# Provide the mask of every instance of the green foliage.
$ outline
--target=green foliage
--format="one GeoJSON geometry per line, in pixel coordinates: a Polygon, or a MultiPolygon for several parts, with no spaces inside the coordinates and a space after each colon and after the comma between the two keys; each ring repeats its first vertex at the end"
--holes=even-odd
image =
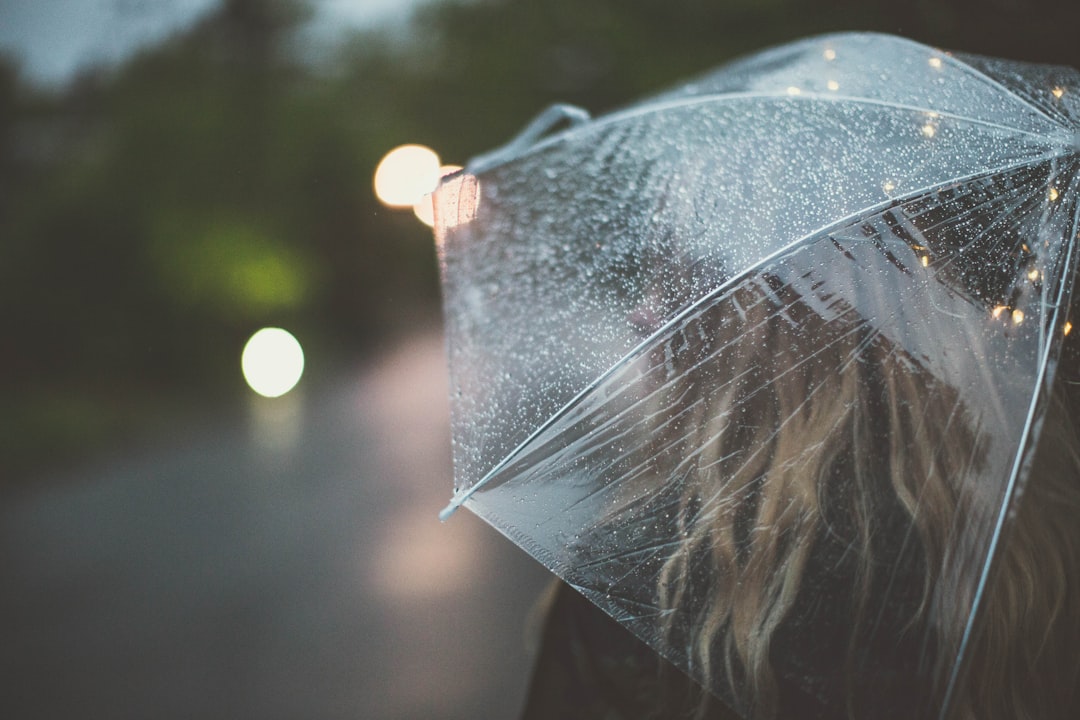
{"type": "Polygon", "coordinates": [[[305,272],[306,257],[300,251],[272,238],[253,221],[244,221],[230,218],[212,222],[206,227],[194,227],[190,218],[162,214],[149,237],[150,271],[160,279],[164,293],[175,306],[193,311],[200,307],[205,314],[240,322],[250,319],[269,316],[278,311],[302,306],[310,288],[309,272],[305,272]]]}
{"type": "Polygon", "coordinates": [[[237,368],[241,344],[261,324],[283,324],[322,353],[308,353],[312,372],[360,351],[381,335],[436,307],[436,265],[429,232],[409,214],[382,209],[371,195],[371,175],[381,155],[401,142],[429,143],[448,162],[460,162],[505,141],[548,103],[564,100],[601,113],[714,66],[735,55],[817,32],[856,28],[900,32],[944,47],[1077,65],[1077,10],[1071,5],[999,0],[898,3],[849,0],[453,0],[424,6],[407,33],[357,32],[317,64],[297,60],[309,7],[291,0],[229,0],[194,28],[140,54],[115,71],[88,72],[59,94],[22,85],[12,64],[0,58],[0,308],[5,406],[0,478],[25,477],[49,461],[114,440],[175,405],[244,392],[237,368]]]}

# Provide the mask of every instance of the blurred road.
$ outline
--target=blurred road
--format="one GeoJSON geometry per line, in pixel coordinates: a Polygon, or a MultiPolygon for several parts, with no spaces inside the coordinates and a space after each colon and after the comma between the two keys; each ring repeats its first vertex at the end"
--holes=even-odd
{"type": "Polygon", "coordinates": [[[0,507],[0,718],[510,718],[520,711],[530,660],[525,641],[526,616],[550,575],[466,510],[441,525],[436,516],[450,495],[448,417],[441,337],[428,333],[405,342],[338,386],[251,404],[246,422],[226,421],[165,449],[99,467],[72,481],[0,507]]]}

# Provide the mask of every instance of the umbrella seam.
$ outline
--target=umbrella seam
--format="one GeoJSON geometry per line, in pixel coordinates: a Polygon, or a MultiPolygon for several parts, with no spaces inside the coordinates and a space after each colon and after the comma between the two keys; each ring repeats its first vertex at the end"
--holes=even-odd
{"type": "MultiPolygon", "coordinates": [[[[1035,383],[1036,392],[1033,393],[1021,437],[1021,446],[1017,449],[1006,488],[976,589],[972,607],[967,620],[953,667],[942,704],[940,718],[945,718],[968,648],[978,609],[981,605],[995,554],[1014,494],[1018,476],[1031,440],[1032,428],[1036,409],[1043,401],[1043,395],[1050,390],[1044,386],[1051,350],[1061,343],[1045,342],[1035,383]]],[[[1068,254],[1064,263],[1066,279],[1075,269],[1075,230],[1080,221],[1080,206],[1073,213],[1073,220],[1069,230],[1068,254]]],[[[1058,288],[1057,297],[1053,307],[1053,317],[1049,326],[1056,327],[1062,311],[1065,294],[1071,283],[1066,281],[1058,288]]]]}
{"type": "MultiPolygon", "coordinates": [[[[828,33],[811,37],[793,45],[812,45],[833,40],[853,37],[864,38],[879,38],[922,51],[932,51],[941,59],[958,69],[969,71],[973,76],[1005,94],[1022,106],[1032,111],[1037,115],[1056,125],[1060,125],[1060,119],[1048,114],[1045,109],[1040,107],[976,67],[960,59],[953,53],[958,53],[962,56],[981,57],[965,51],[946,51],[936,47],[926,45],[906,37],[878,32],[841,33],[828,33]]],[[[777,45],[758,53],[734,59],[717,68],[715,72],[737,66],[743,61],[762,58],[773,52],[788,49],[788,45],[777,45]]],[[[711,96],[718,96],[722,93],[715,93],[711,96]]]]}
{"type": "Polygon", "coordinates": [[[1039,118],[1064,134],[1059,137],[1060,146],[1055,146],[1053,142],[1046,142],[1054,137],[1031,131],[925,107],[855,96],[803,92],[794,96],[784,91],[770,92],[749,92],[696,96],[628,109],[597,118],[591,122],[582,123],[541,139],[518,154],[506,158],[499,162],[491,162],[490,153],[470,159],[466,172],[481,175],[497,168],[522,159],[559,143],[573,139],[579,134],[625,121],[673,109],[689,108],[710,103],[725,104],[730,101],[761,99],[781,99],[794,102],[819,101],[830,103],[849,102],[854,104],[875,106],[926,114],[935,113],[938,117],[958,120],[978,126],[1008,131],[1019,136],[1027,136],[1050,148],[1058,147],[1065,152],[1072,150],[1072,135],[1065,135],[1072,129],[1057,122],[1043,113],[1037,113],[1039,118]]]}
{"type": "MultiPolygon", "coordinates": [[[[1043,109],[1033,103],[1029,100],[977,68],[961,60],[948,51],[942,51],[936,48],[929,48],[940,53],[948,63],[960,69],[966,69],[988,84],[1006,94],[1019,103],[1043,118],[1049,120],[1052,124],[1069,129],[1061,124],[1058,119],[1051,116],[1043,109]]],[[[927,48],[929,47],[908,38],[890,35],[886,33],[866,33],[868,34],[894,38],[903,44],[916,48],[927,48]]]]}

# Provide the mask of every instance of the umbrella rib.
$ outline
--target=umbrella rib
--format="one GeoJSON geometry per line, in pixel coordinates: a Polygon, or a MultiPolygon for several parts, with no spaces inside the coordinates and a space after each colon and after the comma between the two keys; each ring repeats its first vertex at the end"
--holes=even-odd
{"type": "Polygon", "coordinates": [[[806,233],[758,261],[755,265],[732,277],[712,291],[687,306],[621,358],[595,380],[587,385],[561,408],[539,426],[471,487],[457,493],[439,514],[440,520],[445,521],[468,499],[516,459],[520,453],[539,436],[570,411],[586,396],[604,383],[631,358],[636,356],[648,349],[686,317],[691,315],[710,301],[733,288],[746,274],[778,259],[810,240],[834,229],[842,228],[857,220],[949,185],[967,182],[980,178],[1030,167],[1057,157],[1057,153],[1048,152],[1039,156],[1001,167],[987,169],[924,186],[899,197],[889,199],[862,209],[825,226],[806,233]]]}
{"type": "MultiPolygon", "coordinates": [[[[512,157],[508,155],[502,162],[483,167],[485,172],[503,164],[520,159],[572,138],[581,133],[666,111],[714,103],[723,104],[745,100],[766,99],[776,99],[793,102],[818,101],[833,104],[845,102],[881,107],[918,113],[935,113],[940,117],[953,119],[988,128],[1002,130],[1032,138],[1044,145],[1054,137],[1032,131],[926,107],[885,100],[848,95],[828,94],[806,91],[796,95],[778,90],[766,92],[744,92],[699,96],[669,100],[642,107],[631,108],[598,118],[592,123],[576,125],[561,132],[550,135],[512,157]]],[[[1063,132],[1059,139],[1061,151],[1072,151],[1072,136],[1068,128],[1041,112],[1037,112],[1038,119],[1063,132]]],[[[1009,97],[1017,97],[1012,92],[1009,97]]],[[[1024,102],[1024,107],[1032,107],[1024,102]]]]}
{"type": "MultiPolygon", "coordinates": [[[[962,61],[949,54],[944,54],[943,60],[963,70],[969,71],[973,75],[1000,92],[1004,93],[1021,105],[1027,108],[1041,117],[1046,119],[1055,125],[1061,126],[1060,118],[1051,116],[1047,111],[1016,92],[972,65],[962,61]]],[[[916,46],[913,41],[907,41],[916,46]]]]}
{"type": "MultiPolygon", "coordinates": [[[[877,106],[920,113],[935,113],[938,117],[954,119],[989,128],[1003,130],[1035,138],[1045,143],[1047,136],[1041,134],[1007,125],[992,122],[954,113],[940,111],[932,108],[864,97],[810,92],[804,92],[792,97],[785,92],[761,94],[764,98],[771,96],[789,98],[796,101],[807,100],[817,100],[830,103],[849,102],[856,104],[877,106]]],[[[1067,129],[1044,114],[1039,112],[1040,118],[1061,129],[1067,129]]],[[[1062,135],[1062,142],[1066,143],[1070,140],[1062,135]]]]}
{"type": "MultiPolygon", "coordinates": [[[[975,622],[975,616],[985,591],[993,560],[1010,507],[1020,469],[1025,458],[1035,418],[1035,410],[1042,400],[1042,392],[1034,392],[1032,396],[1021,437],[1020,445],[1017,449],[996,521],[993,534],[987,551],[961,641],[948,683],[941,708],[948,709],[957,683],[961,662],[966,654],[975,622]]],[[[1050,364],[1049,358],[1053,343],[1044,343],[1035,388],[1043,389],[1047,369],[1050,364]]],[[[1057,326],[1058,320],[1063,311],[1064,299],[1069,283],[1062,282],[1058,290],[1058,296],[1053,306],[1052,326],[1057,326]]],[[[1075,272],[1076,261],[1074,257],[1076,242],[1069,242],[1064,266],[1068,271],[1075,272]]],[[[1080,206],[1073,214],[1073,229],[1080,221],[1080,206]]]]}
{"type": "MultiPolygon", "coordinates": [[[[1061,126],[1060,118],[1050,115],[1047,111],[1016,92],[976,67],[956,57],[950,53],[937,51],[935,57],[1000,92],[1008,96],[1020,105],[1030,110],[1040,117],[1057,126],[1061,126]]],[[[911,39],[887,34],[875,33],[864,33],[870,36],[876,35],[909,47],[920,52],[933,49],[911,39]]],[[[812,38],[809,40],[825,39],[831,36],[824,36],[820,38],[812,38]]]]}
{"type": "MultiPolygon", "coordinates": [[[[1048,114],[1045,110],[979,69],[947,52],[943,52],[937,55],[942,61],[951,65],[962,71],[966,71],[991,87],[1007,95],[1023,106],[1055,125],[1060,125],[1059,119],[1048,114]]],[[[922,44],[908,38],[885,35],[888,37],[893,37],[896,41],[914,48],[927,49],[922,44]]]]}

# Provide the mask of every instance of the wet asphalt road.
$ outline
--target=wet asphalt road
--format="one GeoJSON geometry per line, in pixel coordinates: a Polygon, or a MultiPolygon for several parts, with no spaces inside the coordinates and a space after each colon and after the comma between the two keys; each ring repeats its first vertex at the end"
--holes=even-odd
{"type": "Polygon", "coordinates": [[[450,495],[448,422],[441,338],[429,333],[404,342],[362,371],[322,390],[301,389],[281,400],[252,402],[243,420],[221,421],[162,448],[94,467],[36,494],[0,506],[0,718],[261,718],[513,718],[519,712],[530,663],[525,618],[549,576],[541,567],[465,510],[441,525],[436,516],[450,495]]]}

